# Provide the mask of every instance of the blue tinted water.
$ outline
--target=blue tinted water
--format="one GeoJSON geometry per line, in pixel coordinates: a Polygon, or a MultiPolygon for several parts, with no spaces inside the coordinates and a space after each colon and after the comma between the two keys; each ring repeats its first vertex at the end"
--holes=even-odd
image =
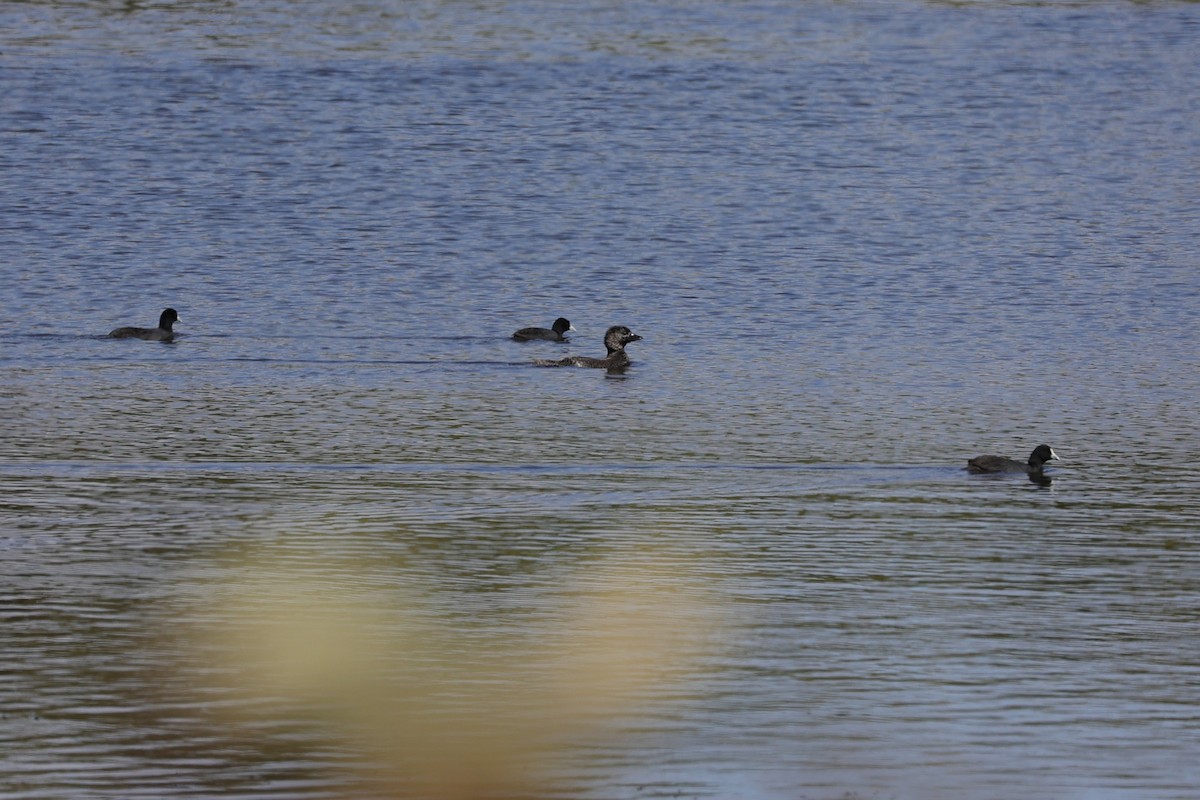
{"type": "Polygon", "coordinates": [[[261,3],[9,4],[0,8],[0,555],[0,793],[10,797],[333,797],[356,796],[1181,798],[1200,784],[1197,375],[1200,10],[1193,4],[687,3],[261,3]],[[1050,485],[965,476],[965,459],[989,451],[1021,458],[1043,440],[1060,452],[1050,485]],[[611,323],[639,332],[627,374],[532,367],[534,359],[598,354],[611,323]],[[116,325],[151,325],[166,305],[180,310],[179,339],[171,345],[102,339],[116,325]],[[511,342],[509,332],[564,316],[579,329],[569,344],[511,342]],[[349,662],[317,669],[294,638],[349,662]]]}

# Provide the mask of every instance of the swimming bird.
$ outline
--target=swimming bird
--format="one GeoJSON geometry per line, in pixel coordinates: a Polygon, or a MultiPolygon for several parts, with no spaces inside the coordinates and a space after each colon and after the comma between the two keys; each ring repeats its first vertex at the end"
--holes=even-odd
{"type": "Polygon", "coordinates": [[[560,317],[554,321],[552,328],[527,327],[518,330],[511,335],[513,339],[519,341],[543,340],[556,341],[568,341],[563,335],[568,331],[576,330],[567,319],[560,317]]]}
{"type": "Polygon", "coordinates": [[[540,366],[571,366],[606,369],[610,372],[622,372],[631,362],[623,347],[632,342],[642,340],[641,336],[632,333],[628,326],[611,326],[606,332],[604,340],[608,355],[604,358],[597,358],[581,356],[573,356],[555,360],[539,360],[534,363],[540,366]]]}
{"type": "Polygon", "coordinates": [[[157,328],[127,327],[116,328],[107,335],[111,338],[134,338],[151,341],[171,341],[174,337],[173,325],[179,318],[175,309],[167,308],[161,314],[157,328]]]}
{"type": "Polygon", "coordinates": [[[1042,444],[1033,449],[1026,464],[1017,460],[995,455],[983,455],[969,460],[966,469],[972,473],[1021,473],[1033,476],[1041,476],[1044,465],[1048,460],[1059,460],[1058,456],[1048,445],[1042,444]]]}

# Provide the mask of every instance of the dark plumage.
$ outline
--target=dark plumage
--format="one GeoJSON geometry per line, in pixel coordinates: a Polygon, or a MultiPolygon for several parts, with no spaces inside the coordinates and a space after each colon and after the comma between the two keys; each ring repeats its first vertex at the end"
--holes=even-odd
{"type": "Polygon", "coordinates": [[[598,358],[579,356],[573,356],[556,360],[539,360],[534,363],[540,366],[573,366],[593,368],[602,368],[612,372],[622,372],[631,362],[624,349],[625,345],[642,339],[640,335],[633,334],[627,326],[612,326],[606,332],[604,339],[608,354],[605,358],[598,358]]]}
{"type": "Polygon", "coordinates": [[[972,473],[1020,473],[1033,476],[1041,475],[1045,463],[1050,460],[1058,460],[1059,456],[1047,445],[1043,444],[1036,447],[1029,457],[1028,462],[1024,463],[1017,460],[995,455],[983,455],[969,460],[966,469],[972,473]]]}
{"type": "Polygon", "coordinates": [[[567,341],[564,335],[567,331],[575,331],[569,320],[560,317],[554,321],[552,328],[529,327],[520,329],[512,334],[512,338],[518,341],[544,340],[553,341],[567,341]]]}
{"type": "Polygon", "coordinates": [[[111,338],[134,338],[151,341],[171,341],[174,337],[173,325],[179,318],[175,309],[167,308],[161,314],[157,328],[123,327],[115,329],[107,335],[111,338]]]}

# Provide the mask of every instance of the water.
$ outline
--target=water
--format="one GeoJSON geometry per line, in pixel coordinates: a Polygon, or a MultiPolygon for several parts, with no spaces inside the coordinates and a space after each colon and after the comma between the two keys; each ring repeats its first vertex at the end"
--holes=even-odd
{"type": "Polygon", "coordinates": [[[0,9],[0,486],[0,795],[17,798],[440,796],[1181,799],[1200,786],[1198,319],[1199,9],[1195,4],[683,3],[263,3],[9,4],[0,9]],[[965,475],[965,459],[989,451],[1021,458],[1043,440],[1060,452],[1049,485],[965,475]],[[598,354],[610,323],[641,333],[627,374],[532,367],[534,358],[598,354]],[[166,305],[180,309],[179,340],[169,345],[101,338],[116,325],[151,325],[166,305]],[[564,316],[580,330],[569,344],[510,342],[509,332],[564,316]]]}

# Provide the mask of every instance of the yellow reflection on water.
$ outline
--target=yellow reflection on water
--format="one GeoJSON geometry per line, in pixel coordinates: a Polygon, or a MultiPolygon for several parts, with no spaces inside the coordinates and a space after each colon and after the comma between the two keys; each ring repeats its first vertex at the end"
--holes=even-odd
{"type": "Polygon", "coordinates": [[[607,733],[612,720],[632,713],[673,684],[704,650],[714,628],[715,606],[694,577],[650,553],[592,562],[560,591],[522,604],[521,610],[489,608],[486,595],[464,593],[465,609],[447,610],[446,597],[429,594],[426,586],[400,590],[379,564],[290,561],[266,550],[238,571],[247,576],[217,590],[193,647],[223,684],[245,698],[222,724],[251,727],[265,718],[303,720],[371,763],[370,775],[394,795],[442,798],[518,795],[534,790],[565,752],[607,733]]]}

